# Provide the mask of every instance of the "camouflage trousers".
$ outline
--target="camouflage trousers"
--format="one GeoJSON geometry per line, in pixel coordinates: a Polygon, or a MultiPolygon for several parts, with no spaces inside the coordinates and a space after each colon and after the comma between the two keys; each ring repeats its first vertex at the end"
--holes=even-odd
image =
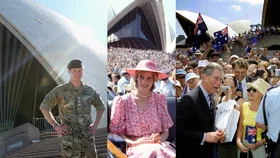
{"type": "Polygon", "coordinates": [[[61,149],[62,157],[67,158],[97,158],[97,154],[96,150],[95,143],[93,136],[89,137],[91,138],[85,137],[81,138],[74,135],[64,135],[63,137],[62,135],[61,149]]]}

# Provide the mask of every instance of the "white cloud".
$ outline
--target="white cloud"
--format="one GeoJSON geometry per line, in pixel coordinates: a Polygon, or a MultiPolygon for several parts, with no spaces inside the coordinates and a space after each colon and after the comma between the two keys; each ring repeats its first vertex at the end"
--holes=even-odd
{"type": "Polygon", "coordinates": [[[264,0],[238,0],[239,2],[248,3],[252,5],[257,5],[265,3],[264,2],[264,0]]]}
{"type": "Polygon", "coordinates": [[[239,5],[235,5],[235,4],[231,6],[232,9],[236,11],[241,11],[241,6],[239,5]]]}

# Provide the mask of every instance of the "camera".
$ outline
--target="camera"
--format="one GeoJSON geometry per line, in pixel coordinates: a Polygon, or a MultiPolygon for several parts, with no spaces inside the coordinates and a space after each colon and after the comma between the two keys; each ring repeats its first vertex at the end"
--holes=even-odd
{"type": "Polygon", "coordinates": [[[275,72],[274,77],[280,78],[280,69],[275,69],[275,72]]]}
{"type": "Polygon", "coordinates": [[[275,73],[275,69],[278,67],[275,65],[271,65],[269,69],[270,71],[270,73],[275,73]]]}
{"type": "Polygon", "coordinates": [[[223,91],[228,91],[230,87],[231,86],[222,86],[223,91]]]}
{"type": "Polygon", "coordinates": [[[257,70],[256,73],[255,77],[256,75],[256,77],[261,76],[262,77],[264,73],[264,70],[257,70]]]}

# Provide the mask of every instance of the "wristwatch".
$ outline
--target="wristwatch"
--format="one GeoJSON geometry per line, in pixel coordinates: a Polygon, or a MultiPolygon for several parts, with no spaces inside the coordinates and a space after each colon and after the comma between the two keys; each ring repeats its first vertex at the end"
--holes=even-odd
{"type": "Polygon", "coordinates": [[[262,141],[258,141],[260,142],[260,146],[264,146],[263,145],[262,141]]]}

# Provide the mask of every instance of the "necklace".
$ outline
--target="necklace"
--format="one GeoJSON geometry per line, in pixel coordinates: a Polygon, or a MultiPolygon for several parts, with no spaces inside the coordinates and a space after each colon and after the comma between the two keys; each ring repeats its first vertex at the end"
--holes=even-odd
{"type": "Polygon", "coordinates": [[[150,93],[147,95],[146,96],[142,95],[136,91],[137,94],[142,97],[146,98],[150,96],[150,93]]]}

